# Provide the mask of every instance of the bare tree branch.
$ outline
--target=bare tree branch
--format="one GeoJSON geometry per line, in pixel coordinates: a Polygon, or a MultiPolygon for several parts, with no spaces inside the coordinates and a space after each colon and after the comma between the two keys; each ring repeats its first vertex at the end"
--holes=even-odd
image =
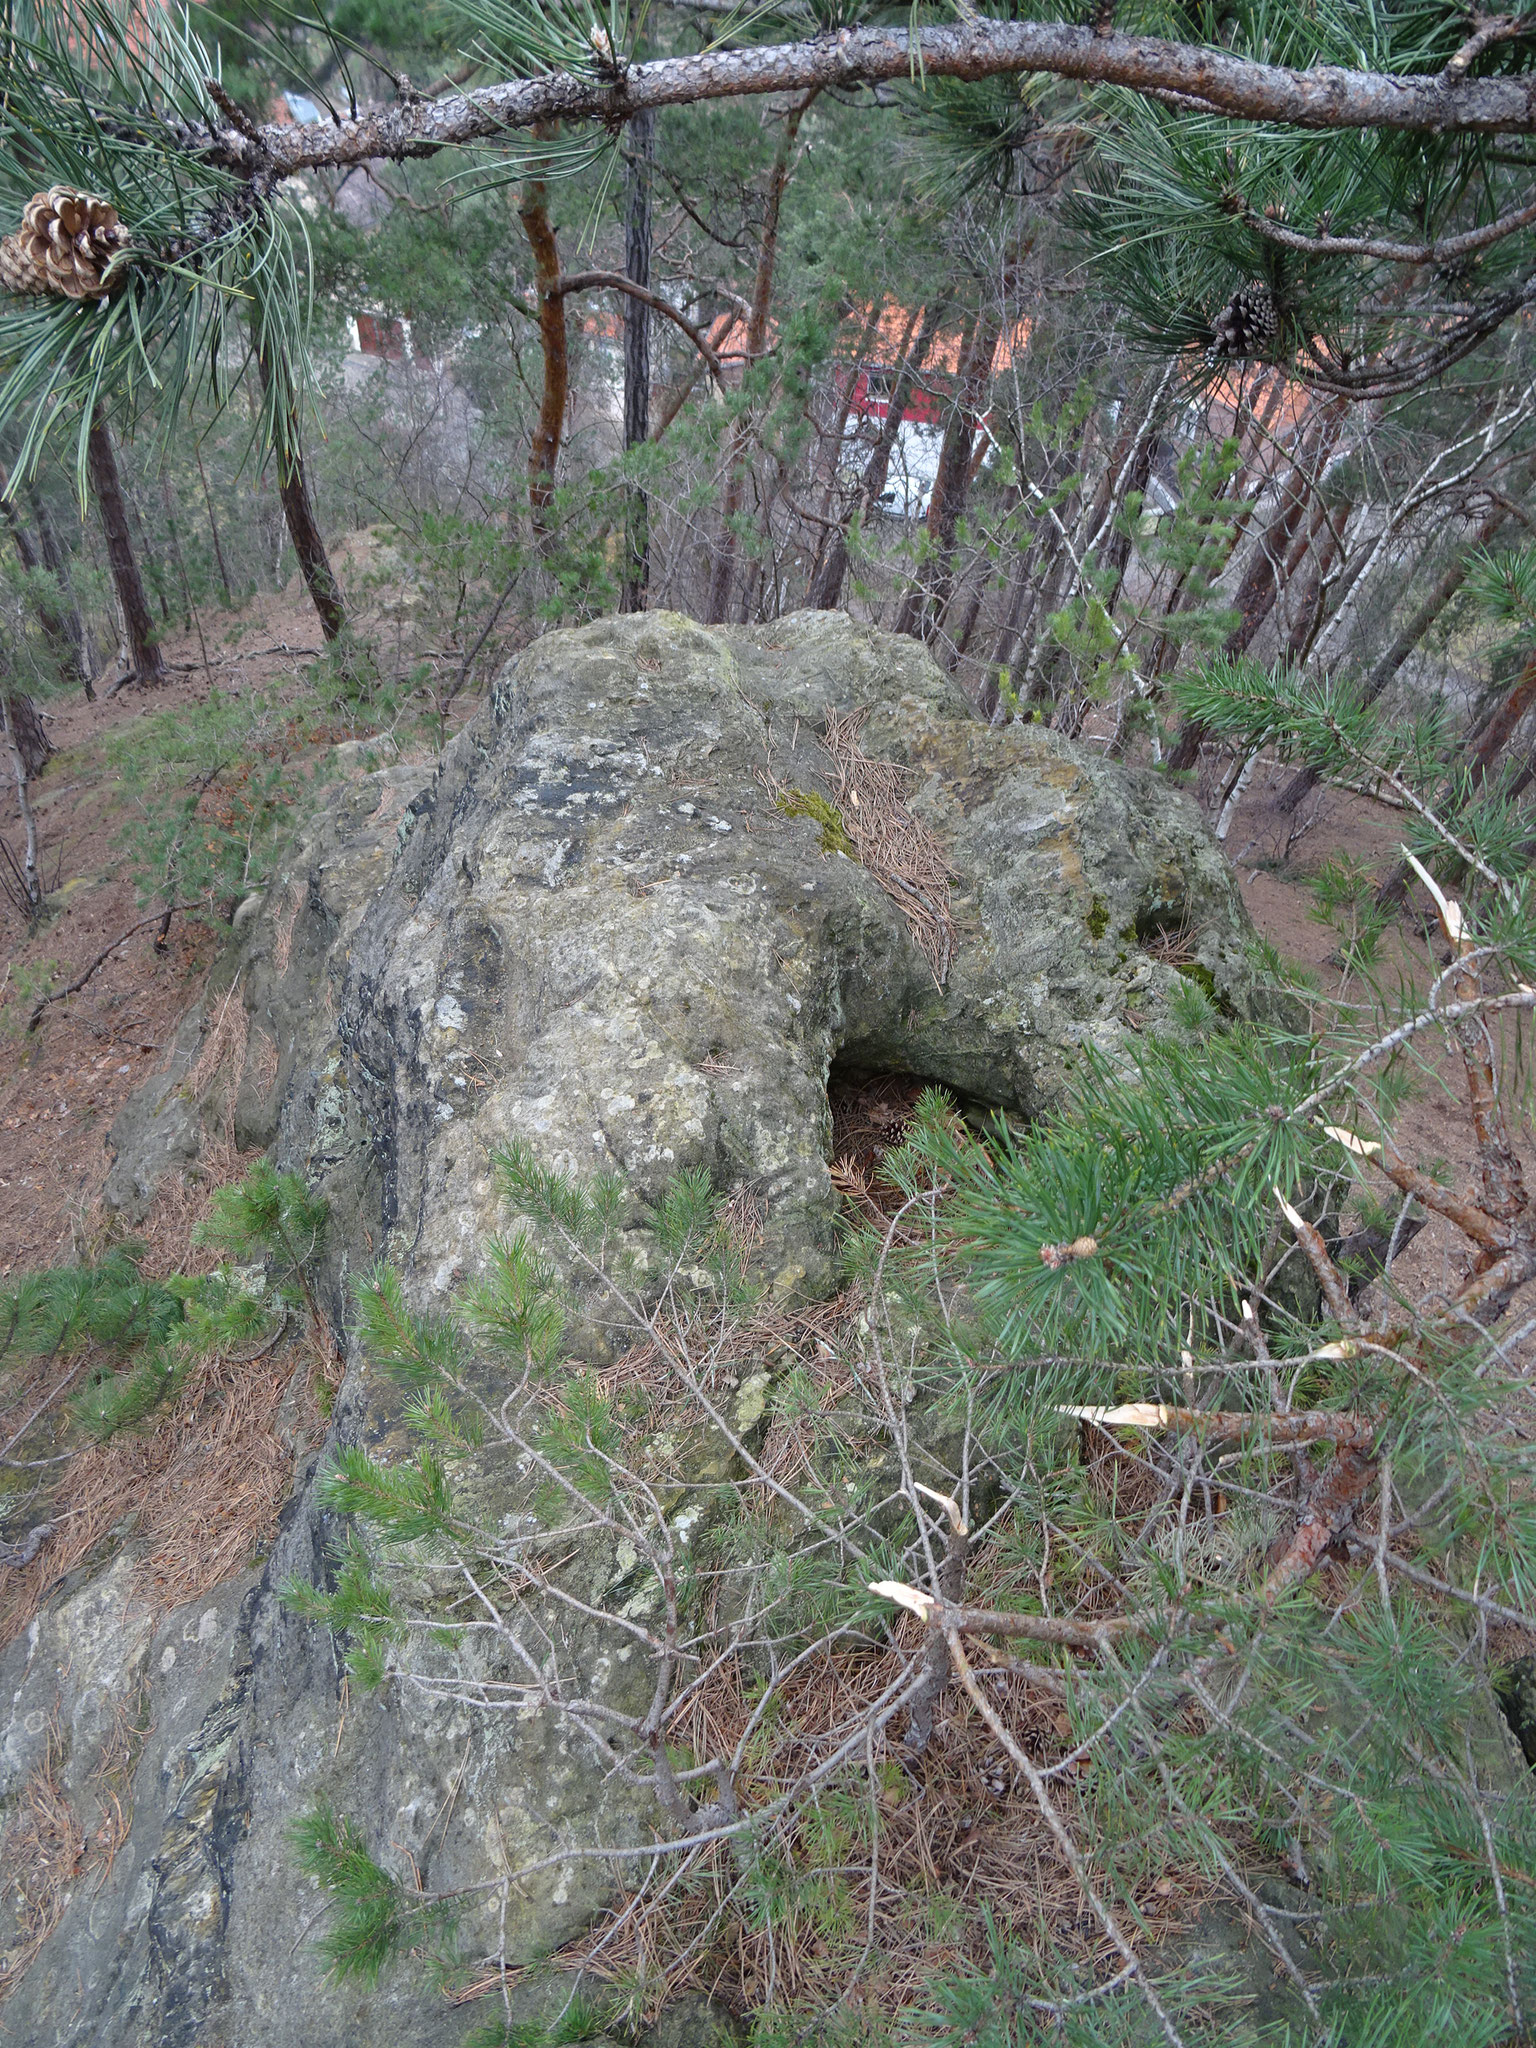
{"type": "Polygon", "coordinates": [[[612,289],[627,294],[672,321],[687,337],[708,366],[717,384],[724,382],[721,359],[700,329],[661,296],[640,286],[621,273],[601,270],[563,275],[551,290],[549,296],[558,297],[594,289],[612,289]]]}
{"type": "Polygon", "coordinates": [[[1487,248],[1536,222],[1536,204],[1531,204],[1480,228],[1430,243],[1405,244],[1368,237],[1335,236],[1330,234],[1307,235],[1249,208],[1243,213],[1244,224],[1266,239],[1301,253],[1328,256],[1355,256],[1415,265],[1452,263],[1487,248]]]}
{"type": "Polygon", "coordinates": [[[1148,93],[1173,93],[1234,118],[1326,130],[1369,128],[1434,133],[1525,134],[1536,131],[1536,79],[1379,74],[1326,65],[1299,71],[1255,61],[1222,49],[1054,23],[1005,22],[973,17],[949,28],[855,28],[797,43],[704,52],[634,66],[615,84],[564,74],[508,81],[434,102],[412,98],[344,120],[262,128],[254,140],[231,125],[183,140],[242,176],[278,180],[312,168],[426,156],[550,120],[600,122],[615,129],[640,110],[727,98],[932,77],[977,80],[1000,75],[1041,73],[1148,93]]]}

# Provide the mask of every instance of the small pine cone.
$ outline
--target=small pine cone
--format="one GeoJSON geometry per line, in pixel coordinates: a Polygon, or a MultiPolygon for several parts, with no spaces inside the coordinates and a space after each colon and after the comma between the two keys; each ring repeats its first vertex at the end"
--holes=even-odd
{"type": "Polygon", "coordinates": [[[1274,339],[1280,328],[1280,312],[1274,293],[1264,281],[1250,280],[1236,291],[1231,300],[1216,316],[1212,324],[1212,340],[1206,354],[1209,362],[1250,357],[1257,354],[1274,339]]]}
{"type": "Polygon", "coordinates": [[[110,202],[64,186],[55,186],[28,201],[19,232],[0,241],[0,281],[11,293],[56,296],[77,300],[101,299],[118,286],[122,272],[108,284],[104,276],[114,256],[128,245],[129,238],[110,202]]]}

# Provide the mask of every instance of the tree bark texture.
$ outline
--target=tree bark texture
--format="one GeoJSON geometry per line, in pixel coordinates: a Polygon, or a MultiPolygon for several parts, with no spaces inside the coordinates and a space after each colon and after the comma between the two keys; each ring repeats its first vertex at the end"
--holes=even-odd
{"type": "Polygon", "coordinates": [[[87,447],[89,473],[107,544],[109,565],[123,614],[133,675],[141,684],[158,684],[165,680],[164,662],[156,641],[150,609],[132,543],[129,515],[108,421],[99,403],[93,412],[87,447]]]}
{"type": "Polygon", "coordinates": [[[296,448],[287,466],[279,458],[277,468],[279,494],[289,532],[308,593],[312,600],[326,641],[334,642],[342,635],[346,622],[345,608],[314,513],[301,453],[296,448]]]}
{"type": "Polygon", "coordinates": [[[284,178],[311,168],[430,156],[443,148],[505,138],[506,131],[557,120],[623,123],[643,110],[717,99],[908,81],[914,77],[978,79],[1015,74],[1044,74],[1156,94],[1174,94],[1198,111],[1319,130],[1377,128],[1403,132],[1501,134],[1536,133],[1536,77],[1380,74],[1321,64],[1303,71],[1265,64],[1221,48],[1063,23],[992,20],[973,14],[955,25],[910,31],[906,23],[846,29],[797,43],[705,51],[632,66],[616,84],[565,74],[512,80],[436,101],[410,98],[333,122],[264,126],[248,136],[229,124],[191,131],[187,140],[213,161],[244,177],[284,178]]]}
{"type": "MultiPolygon", "coordinates": [[[[346,625],[345,606],[313,508],[300,441],[297,413],[288,420],[287,449],[273,448],[281,506],[305,586],[314,605],[325,640],[333,643],[341,637],[346,625]]],[[[268,388],[269,370],[258,351],[256,358],[258,375],[264,391],[268,388]]]]}
{"type": "Polygon", "coordinates": [[[569,365],[564,297],[560,290],[560,260],[555,232],[549,216],[547,184],[540,178],[525,181],[518,210],[534,261],[538,294],[538,316],[543,374],[540,407],[531,443],[527,469],[530,511],[535,532],[545,534],[563,434],[569,384],[569,365]]]}
{"type": "Polygon", "coordinates": [[[11,736],[18,751],[27,777],[32,780],[39,774],[55,750],[48,737],[40,708],[32,695],[12,690],[7,696],[7,721],[11,736]]]}
{"type": "MultiPolygon", "coordinates": [[[[631,123],[629,177],[625,220],[626,278],[640,289],[649,291],[652,245],[652,167],[655,150],[655,114],[647,109],[631,123]]],[[[624,444],[626,452],[646,444],[649,438],[650,352],[649,341],[650,307],[644,299],[629,293],[624,297],[624,444]]],[[[622,614],[644,610],[649,578],[648,500],[643,489],[632,482],[627,491],[624,536],[625,558],[619,607],[622,614]]]]}

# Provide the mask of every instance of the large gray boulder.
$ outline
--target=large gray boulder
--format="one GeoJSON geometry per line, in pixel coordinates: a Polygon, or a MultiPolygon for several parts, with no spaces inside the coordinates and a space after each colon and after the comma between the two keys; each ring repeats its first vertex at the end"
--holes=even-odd
{"type": "MultiPolygon", "coordinates": [[[[1228,870],[1186,797],[1038,728],[981,725],[921,647],[819,612],[750,631],[715,631],[660,613],[546,637],[508,667],[489,706],[430,770],[399,765],[340,783],[287,872],[241,914],[239,938],[162,1071],[122,1114],[109,1198],[132,1221],[166,1171],[191,1172],[210,1121],[300,1170],[331,1198],[334,1223],[326,1288],[341,1331],[351,1271],[387,1254],[419,1302],[450,1299],[500,1227],[493,1158],[512,1139],[577,1172],[616,1167],[645,1195],[682,1167],[705,1167],[721,1189],[750,1183],[764,1215],[767,1276],[786,1292],[827,1286],[835,1247],[828,1084],[839,1069],[906,1072],[1023,1117],[1049,1110],[1090,1046],[1114,1059],[1136,1031],[1158,1027],[1185,971],[1236,1015],[1263,1002],[1247,953],[1251,934],[1228,870]],[[820,734],[853,713],[867,757],[901,765],[907,828],[951,869],[952,958],[924,952],[907,917],[913,900],[828,817],[840,785],[820,734]]],[[[13,1812],[44,1766],[83,1804],[108,1737],[108,1702],[133,1699],[148,1729],[131,1774],[132,1826],[110,1869],[83,1883],[0,2014],[0,2040],[40,2048],[240,2043],[242,2048],[399,2048],[459,2040],[467,2021],[405,1969],[368,1994],[327,1981],[305,1932],[323,1901],[297,1879],[284,1828],[319,1797],[362,1822],[376,1854],[434,1886],[472,1885],[501,1866],[642,1826],[558,1724],[473,1713],[418,1691],[349,1698],[331,1640],[284,1609],[276,1591],[286,1575],[321,1576],[331,1535],[313,1499],[313,1459],[300,1467],[280,1538],[262,1570],[157,1623],[136,1611],[123,1564],[73,1587],[0,1661],[0,1808],[13,1812]]],[[[571,1861],[522,1888],[506,1928],[514,1956],[544,1952],[576,1932],[603,1897],[604,1866],[571,1861]]],[[[376,1440],[391,1427],[387,1393],[355,1357],[335,1411],[341,1438],[376,1440]]]]}
{"type": "MultiPolygon", "coordinates": [[[[303,858],[254,916],[225,981],[240,980],[248,1027],[232,1096],[240,1141],[267,1144],[328,1193],[338,1219],[337,1309],[349,1259],[388,1253],[420,1293],[443,1295],[474,1268],[497,1213],[491,1159],[511,1139],[576,1172],[617,1167],[643,1195],[684,1165],[757,1192],[780,1284],[815,1289],[827,1281],[837,1201],[828,1175],[828,1080],[835,1067],[908,1072],[1025,1117],[1050,1107],[1088,1045],[1111,1055],[1163,1016],[1183,970],[1237,1014],[1263,1000],[1247,954],[1252,935],[1230,873],[1190,801],[1155,777],[1116,766],[1040,727],[980,724],[922,647],[827,613],[802,613],[754,631],[713,631],[666,613],[612,620],[541,639],[500,677],[489,712],[456,738],[431,776],[399,766],[350,787],[328,811],[303,858]],[[834,800],[837,776],[819,737],[829,715],[861,714],[860,748],[904,769],[906,806],[951,865],[954,949],[943,987],[908,926],[900,894],[827,840],[817,816],[785,816],[774,795],[834,800]],[[1178,968],[1144,949],[1174,931],[1187,940],[1178,968]]],[[[124,1113],[109,1198],[132,1214],[162,1169],[193,1151],[200,1106],[187,1074],[211,1088],[203,1039],[225,998],[215,986],[166,1073],[124,1113]]]]}

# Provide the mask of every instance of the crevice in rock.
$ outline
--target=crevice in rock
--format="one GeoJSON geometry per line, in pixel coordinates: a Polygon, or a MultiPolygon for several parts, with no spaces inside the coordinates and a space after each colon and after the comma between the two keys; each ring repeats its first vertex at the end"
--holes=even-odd
{"type": "Polygon", "coordinates": [[[984,1143],[1005,1134],[1010,1120],[1002,1106],[957,1089],[950,1081],[904,1068],[874,1066],[856,1057],[836,1056],[830,1067],[827,1084],[830,1139],[828,1159],[839,1192],[865,1200],[884,1210],[894,1203],[897,1190],[883,1177],[886,1158],[901,1146],[911,1125],[919,1099],[926,1089],[940,1088],[966,1123],[984,1143]]]}

